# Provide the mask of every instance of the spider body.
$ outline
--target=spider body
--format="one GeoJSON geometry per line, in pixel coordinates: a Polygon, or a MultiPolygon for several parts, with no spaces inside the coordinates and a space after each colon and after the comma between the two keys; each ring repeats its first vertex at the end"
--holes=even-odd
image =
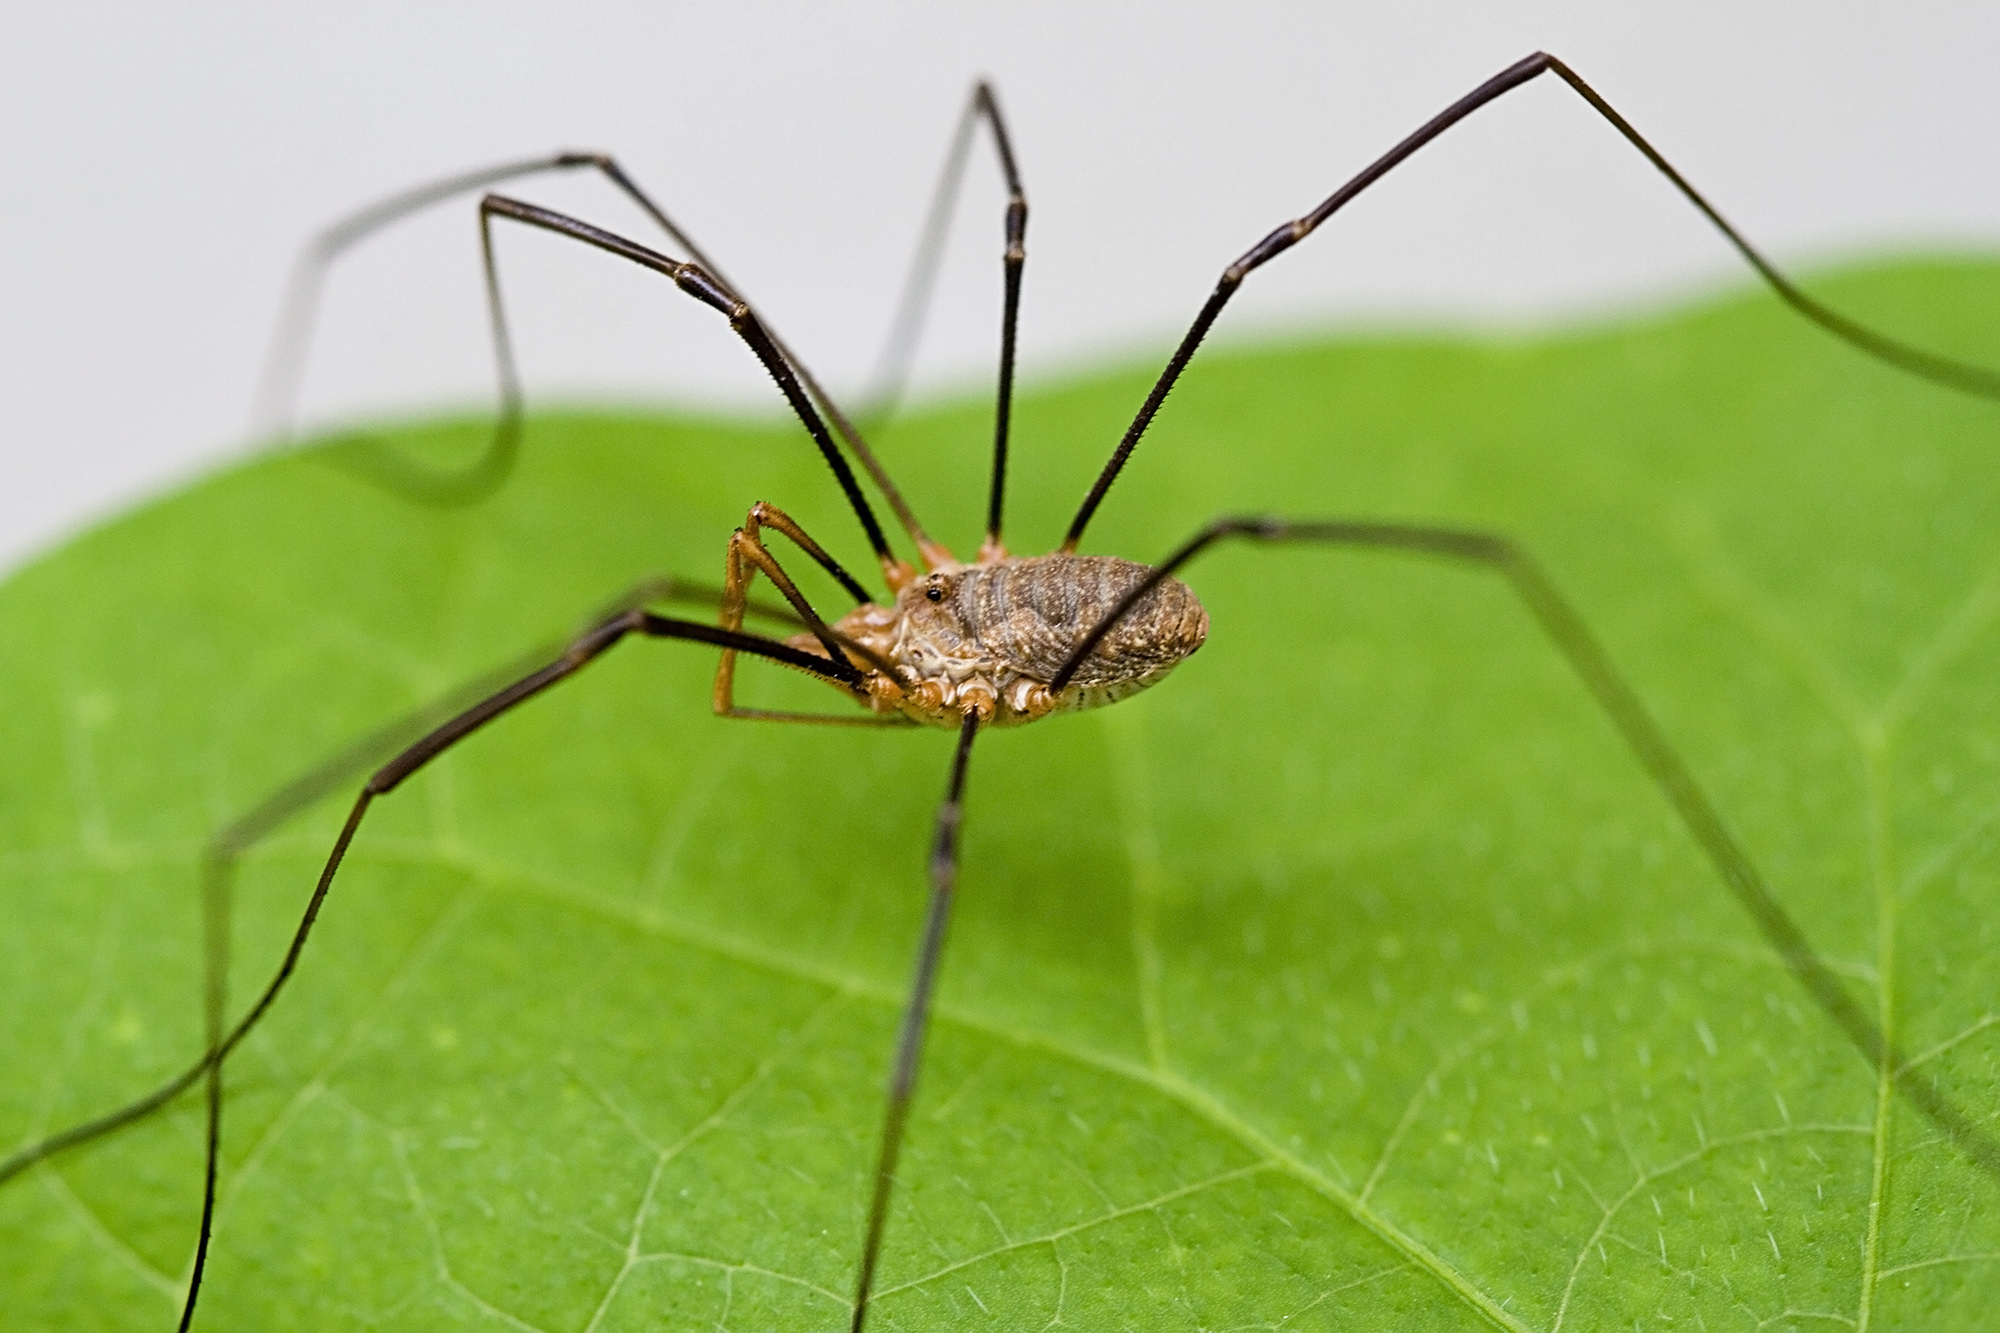
{"type": "MultiPolygon", "coordinates": [[[[876,714],[897,714],[923,724],[957,730],[967,712],[976,712],[984,725],[1017,726],[1059,712],[1079,711],[1119,701],[1155,684],[1202,645],[1209,629],[1208,616],[1190,588],[1169,576],[1147,590],[1059,688],[1050,687],[1087,633],[1155,572],[1145,565],[1113,557],[1058,553],[1036,557],[996,557],[971,565],[946,564],[903,585],[890,606],[863,603],[834,624],[836,635],[895,672],[873,667],[854,691],[876,714]]],[[[788,640],[791,647],[825,656],[826,649],[810,632],[788,640]]]]}

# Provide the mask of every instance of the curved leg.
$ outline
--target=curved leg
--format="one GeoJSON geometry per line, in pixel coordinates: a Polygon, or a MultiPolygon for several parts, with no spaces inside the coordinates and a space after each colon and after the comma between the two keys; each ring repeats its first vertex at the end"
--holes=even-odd
{"type": "Polygon", "coordinates": [[[850,1333],[862,1333],[894,1183],[894,1175],[919,1070],[937,974],[955,892],[964,789],[972,744],[980,722],[976,712],[964,716],[944,799],[937,812],[929,871],[931,893],[910,993],[902,1016],[887,1094],[883,1126],[859,1271],[850,1333]]]}
{"type": "MultiPolygon", "coordinates": [[[[858,671],[761,636],[656,615],[642,609],[644,603],[677,600],[715,604],[718,594],[665,576],[643,581],[550,661],[550,649],[489,675],[355,743],[283,787],[216,835],[205,850],[202,869],[206,958],[204,992],[206,1049],[195,1062],[152,1092],[112,1112],[55,1134],[0,1161],[0,1185],[55,1154],[136,1122],[168,1104],[202,1078],[207,1090],[207,1142],[202,1219],[191,1283],[180,1327],[187,1329],[197,1297],[213,1219],[222,1107],[221,1065],[270,1009],[296,966],[342,858],[369,805],[454,744],[497,717],[570,676],[629,634],[693,641],[760,655],[845,687],[859,684],[858,671]],[[347,820],[275,974],[246,1013],[232,1026],[225,1026],[228,923],[234,865],[241,854],[291,816],[377,763],[347,820]]],[[[794,628],[803,625],[790,612],[759,604],[746,607],[749,612],[794,628]]]]}
{"type": "Polygon", "coordinates": [[[990,83],[980,79],[969,94],[957,122],[900,292],[892,323],[860,399],[857,413],[874,426],[894,416],[901,403],[924,329],[951,222],[954,218],[976,128],[984,120],[992,136],[1010,198],[1025,201],[1013,163],[1011,142],[990,83]]]}
{"type": "Polygon", "coordinates": [[[915,576],[909,566],[891,553],[877,519],[815,405],[788,360],[752,308],[697,263],[677,259],[566,214],[491,193],[481,200],[480,215],[483,253],[489,288],[493,295],[496,336],[502,337],[501,360],[505,377],[513,376],[511,352],[504,343],[505,322],[499,295],[492,226],[493,219],[502,218],[577,240],[666,276],[680,290],[727,316],[731,327],[769,373],[834,474],[865,533],[890,588],[899,588],[915,576]]]}
{"type": "Polygon", "coordinates": [[[207,1093],[207,1124],[203,1208],[189,1288],[179,1328],[185,1333],[195,1309],[212,1230],[221,1130],[223,1061],[272,1007],[292,974],[345,855],[371,805],[443,753],[500,716],[574,675],[629,635],[693,641],[758,654],[845,687],[859,684],[859,673],[848,667],[760,637],[632,609],[618,612],[579,636],[553,661],[506,684],[437,725],[380,766],[363,785],[334,844],[279,967],[246,1014],[224,1033],[219,1010],[220,986],[212,981],[209,987],[209,1048],[202,1063],[207,1093]]]}
{"type": "Polygon", "coordinates": [[[341,254],[376,231],[456,196],[518,178],[584,165],[581,155],[562,153],[494,165],[431,181],[377,201],[331,223],[308,240],[295,259],[257,383],[247,429],[253,440],[288,438],[321,294],[328,272],[341,254]]]}
{"type": "Polygon", "coordinates": [[[1557,57],[1538,51],[1491,78],[1437,115],[1339,188],[1306,215],[1281,225],[1229,265],[1161,374],[1072,521],[1061,550],[1074,552],[1093,514],[1224,307],[1249,273],[1304,239],[1332,215],[1436,137],[1483,106],[1545,73],[1554,73],[1660,171],[1692,206],[1702,213],[1782,300],[1803,317],[1867,354],[1932,382],[1986,398],[2000,400],[2000,372],[1931,353],[1870,329],[1811,298],[1758,251],[1626,119],[1557,57]]]}
{"type": "MultiPolygon", "coordinates": [[[[609,153],[571,151],[474,170],[427,183],[385,198],[332,223],[307,242],[296,260],[256,390],[249,426],[251,437],[288,436],[320,294],[329,269],[342,253],[375,232],[452,197],[530,175],[587,168],[595,170],[649,216],[669,238],[721,284],[733,291],[737,288],[697,244],[609,153]]],[[[416,500],[440,504],[468,503],[484,497],[507,479],[518,452],[521,396],[511,354],[511,342],[490,268],[486,287],[501,393],[499,418],[486,452],[463,472],[443,474],[411,468],[382,456],[370,466],[376,480],[416,500]]],[[[770,338],[876,484],[925,558],[948,555],[934,546],[856,426],[773,329],[770,338]]]]}
{"type": "MultiPolygon", "coordinates": [[[[895,680],[895,666],[868,647],[838,632],[819,616],[762,541],[759,534],[765,525],[782,533],[865,600],[837,563],[787,514],[766,502],[759,502],[749,511],[744,525],[731,534],[726,553],[725,583],[720,604],[720,624],[728,631],[740,631],[748,603],[746,594],[757,572],[762,572],[776,585],[799,620],[822,644],[830,660],[851,667],[850,654],[864,658],[873,670],[895,680]]],[[[735,652],[727,648],[720,654],[712,692],[714,711],[721,716],[743,719],[871,727],[912,725],[908,718],[898,715],[801,713],[738,707],[733,700],[735,652]]]]}
{"type": "MultiPolygon", "coordinates": [[[[559,644],[540,647],[354,742],[281,787],[212,836],[203,851],[201,873],[205,943],[204,1016],[210,1039],[204,1054],[159,1087],[128,1104],[35,1142],[0,1160],[0,1186],[37,1163],[139,1121],[169,1104],[200,1079],[216,1055],[223,1004],[222,979],[226,976],[235,869],[242,855],[296,814],[375,767],[435,727],[562,651],[559,644]]],[[[723,591],[668,576],[656,576],[642,582],[592,617],[593,623],[644,605],[674,601],[716,607],[723,591]]],[[[788,610],[751,601],[746,613],[797,631],[806,625],[788,610]]]]}
{"type": "Polygon", "coordinates": [[[1837,1025],[1871,1066],[1894,1080],[1904,1095],[1975,1165],[2000,1181],[2000,1143],[1906,1060],[1873,1019],[1863,1011],[1813,949],[1802,928],[1785,909],[1669,740],[1571,605],[1528,551],[1504,535],[1465,529],[1386,522],[1293,522],[1267,516],[1219,519],[1174,552],[1085,635],[1049,685],[1052,693],[1063,687],[1108,631],[1160,582],[1212,546],[1225,540],[1356,546],[1443,558],[1488,567],[1504,577],[1584,684],[1713,865],[1720,878],[1814,1003],[1837,1025]]]}

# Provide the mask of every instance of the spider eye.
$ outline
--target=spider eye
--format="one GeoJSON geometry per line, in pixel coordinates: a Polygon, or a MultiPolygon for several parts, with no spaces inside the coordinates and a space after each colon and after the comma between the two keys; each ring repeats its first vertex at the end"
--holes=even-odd
{"type": "Polygon", "coordinates": [[[941,602],[944,598],[944,592],[942,588],[934,584],[927,588],[925,596],[932,602],[935,603],[941,602]]]}

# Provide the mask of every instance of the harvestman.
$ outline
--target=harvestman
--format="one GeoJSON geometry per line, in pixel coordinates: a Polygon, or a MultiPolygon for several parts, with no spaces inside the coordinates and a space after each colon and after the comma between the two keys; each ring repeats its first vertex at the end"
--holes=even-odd
{"type": "MultiPolygon", "coordinates": [[[[683,260],[547,208],[489,192],[479,204],[486,278],[502,405],[489,450],[463,474],[429,474],[382,456],[368,464],[390,486],[436,503],[474,500],[503,482],[519,449],[521,397],[493,252],[493,222],[503,219],[572,238],[652,270],[721,314],[771,376],[832,471],[865,534],[891,597],[883,603],[781,509],[759,501],[728,541],[718,624],[665,617],[647,603],[705,599],[671,579],[644,584],[555,655],[481,681],[353,746],[283,789],[213,839],[205,864],[206,1052],[173,1080],[131,1105],[51,1137],[0,1163],[0,1183],[58,1152],[143,1118],[203,1080],[208,1108],[204,1208],[180,1329],[192,1323],[212,1231],[226,1059],[270,1008],[294,970],[343,859],[372,803],[483,725],[566,679],[629,636],[687,640],[720,648],[712,706],[723,717],[862,725],[930,725],[956,731],[956,745],[931,847],[929,905],[893,1058],[872,1193],[856,1278],[851,1330],[863,1329],[952,904],[968,761],[980,730],[1108,704],[1154,684],[1204,642],[1208,616],[1176,573],[1212,546],[1231,540],[1371,547],[1487,567],[1506,581],[1577,675],[1794,977],[1873,1066],[1906,1064],[1811,949],[1658,726],[1537,561],[1504,534],[1414,524],[1231,516],[1210,523],[1155,567],[1077,552],[1089,522],[1206,334],[1248,274],[1285,251],[1420,148],[1484,104],[1552,72],[1647,158],[1797,313],[1860,350],[1913,374],[1981,397],[2000,398],[2000,375],[1897,342],[1821,305],[1771,265],[1623,117],[1560,60],[1539,52],[1500,72],[1434,117],[1302,217],[1278,227],[1227,267],[1051,555],[1015,557],[1002,544],[1002,519],[1027,205],[1004,121],[989,87],[977,86],[961,121],[899,316],[891,363],[913,338],[974,130],[985,123],[1006,181],[1003,320],[986,536],[973,563],[961,562],[925,532],[851,420],[718,269],[610,156],[571,152],[460,175],[393,197],[326,230],[301,257],[261,397],[268,416],[294,392],[318,287],[331,260],[372,231],[457,194],[545,171],[595,170],[642,208],[690,258],[683,260]],[[229,876],[235,858],[291,814],[371,767],[275,974],[240,1020],[224,1022],[229,876]],[[778,662],[831,685],[860,710],[836,714],[779,713],[736,706],[732,690],[738,653],[778,662]],[[855,598],[856,608],[829,622],[811,605],[766,545],[765,531],[781,533],[855,598]],[[921,572],[894,554],[840,444],[867,470],[919,553],[921,572]],[[760,573],[782,593],[787,609],[751,604],[747,594],[760,573]],[[745,630],[747,614],[784,622],[798,632],[782,639],[745,630]]],[[[2000,1178],[2000,1147],[1920,1072],[1906,1071],[1896,1086],[1980,1168],[2000,1178]]]]}

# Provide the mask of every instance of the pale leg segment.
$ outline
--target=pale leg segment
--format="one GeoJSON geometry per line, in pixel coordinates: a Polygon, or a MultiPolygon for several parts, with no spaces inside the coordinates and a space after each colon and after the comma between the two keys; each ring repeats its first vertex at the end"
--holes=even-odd
{"type": "MultiPolygon", "coordinates": [[[[777,587],[805,627],[824,646],[831,660],[853,670],[853,657],[860,657],[869,671],[897,679],[893,664],[825,623],[760,538],[764,526],[785,535],[838,579],[851,584],[841,567],[788,514],[763,501],[750,509],[743,526],[732,533],[728,543],[719,623],[726,631],[741,631],[750,586],[760,571],[777,587]]],[[[736,654],[726,647],[719,658],[711,699],[717,715],[736,718],[852,726],[908,726],[911,722],[900,714],[847,713],[841,714],[803,713],[738,707],[733,699],[736,654]]],[[[869,600],[855,587],[861,601],[869,600]]]]}

